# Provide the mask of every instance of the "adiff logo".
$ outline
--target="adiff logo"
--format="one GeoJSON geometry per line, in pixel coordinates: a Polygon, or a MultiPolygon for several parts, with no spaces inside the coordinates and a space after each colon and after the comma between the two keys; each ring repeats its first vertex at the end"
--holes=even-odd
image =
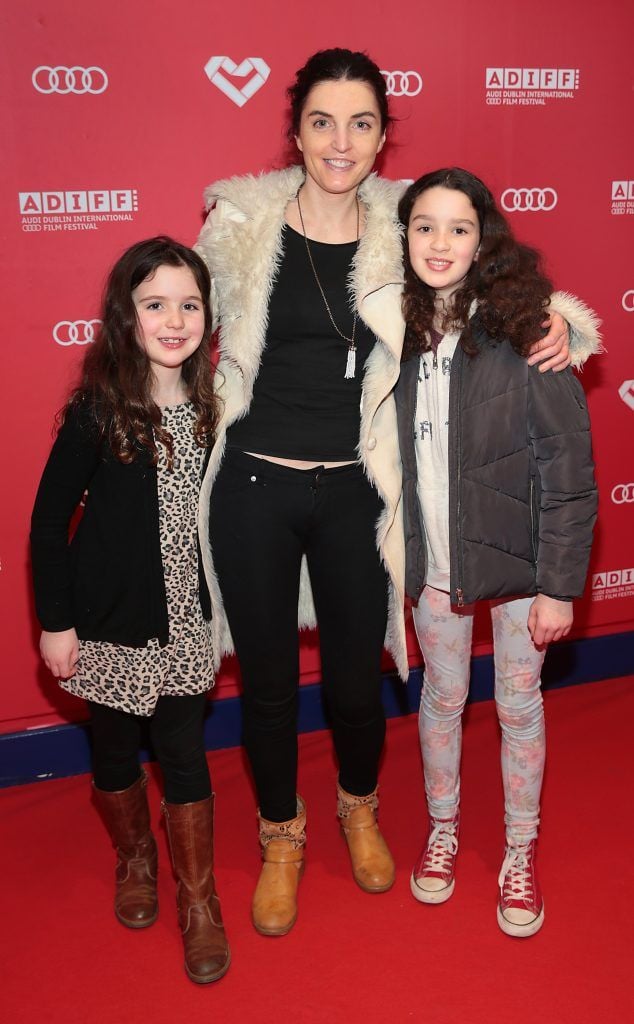
{"type": "Polygon", "coordinates": [[[139,208],[138,190],[129,189],[74,189],[18,192],[18,199],[22,230],[28,232],[94,231],[105,223],[132,221],[139,208]]]}
{"type": "Polygon", "coordinates": [[[602,601],[623,598],[634,596],[634,568],[627,568],[600,572],[592,575],[592,601],[602,601]]]}
{"type": "Polygon", "coordinates": [[[489,67],[485,69],[485,92],[487,105],[495,106],[500,105],[544,106],[554,100],[574,99],[580,83],[580,72],[579,68],[489,67]]]}
{"type": "Polygon", "coordinates": [[[611,213],[614,215],[634,215],[634,180],[613,180],[611,184],[611,213]]]}

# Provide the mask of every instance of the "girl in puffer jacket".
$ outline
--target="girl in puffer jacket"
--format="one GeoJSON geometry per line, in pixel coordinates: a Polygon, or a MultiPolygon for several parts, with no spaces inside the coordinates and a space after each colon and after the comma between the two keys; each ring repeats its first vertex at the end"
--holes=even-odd
{"type": "MultiPolygon", "coordinates": [[[[587,410],[583,391],[572,371],[540,373],[524,356],[542,323],[552,286],[539,269],[537,253],[515,241],[487,186],[470,173],[454,167],[427,174],[410,186],[399,203],[399,217],[407,233],[403,308],[407,326],[402,370],[396,394],[403,465],[407,592],[416,602],[413,619],[426,665],[419,724],[431,832],[411,876],[411,893],[422,903],[442,903],[452,895],[459,828],[461,717],[467,697],[475,601],[489,599],[493,624],[496,704],[502,735],[502,767],[505,801],[506,848],[499,879],[498,925],[506,934],[523,937],[536,933],[544,921],[544,905],[536,873],[536,843],[546,741],[539,675],[547,645],[568,635],[573,621],[572,599],[583,593],[596,511],[596,495],[587,410]]],[[[590,313],[581,327],[593,337],[589,352],[600,348],[596,325],[590,313]]]]}

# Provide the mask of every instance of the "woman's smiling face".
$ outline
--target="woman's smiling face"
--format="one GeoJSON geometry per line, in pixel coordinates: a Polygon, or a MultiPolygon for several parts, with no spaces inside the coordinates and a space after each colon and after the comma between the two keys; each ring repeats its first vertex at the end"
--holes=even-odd
{"type": "Polygon", "coordinates": [[[307,176],[323,191],[336,194],[356,189],[372,169],[375,159],[385,140],[385,134],[382,130],[380,113],[373,89],[363,81],[341,79],[319,82],[308,93],[302,112],[296,143],[303,156],[307,176]]]}

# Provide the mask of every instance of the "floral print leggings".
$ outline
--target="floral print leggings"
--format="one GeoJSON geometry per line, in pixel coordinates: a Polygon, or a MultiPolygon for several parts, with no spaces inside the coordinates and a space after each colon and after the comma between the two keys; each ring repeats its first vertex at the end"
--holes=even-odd
{"type": "MultiPolygon", "coordinates": [[[[527,628],[528,611],[534,598],[489,601],[493,626],[496,706],[502,734],[501,759],[505,804],[505,825],[508,845],[521,845],[536,837],[539,823],[539,808],[545,756],[545,730],[540,674],[545,652],[536,650],[527,628]]],[[[419,716],[419,726],[428,809],[431,819],[449,819],[457,813],[459,804],[462,729],[461,720],[469,685],[474,604],[459,608],[450,605],[449,594],[426,586],[413,613],[415,626],[425,664],[425,673],[419,716]]]]}

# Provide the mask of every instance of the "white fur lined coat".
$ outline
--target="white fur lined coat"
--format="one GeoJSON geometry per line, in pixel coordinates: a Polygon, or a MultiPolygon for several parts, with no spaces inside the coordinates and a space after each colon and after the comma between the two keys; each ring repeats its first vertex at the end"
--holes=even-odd
{"type": "MultiPolygon", "coordinates": [[[[234,650],[209,549],[209,498],[222,459],[227,427],[248,412],[265,342],[269,300],[282,252],[282,231],[287,204],[297,193],[305,175],[302,166],[258,176],[235,177],[211,185],[204,195],[211,210],[195,247],[211,269],[214,321],[220,324],[219,396],[223,405],[216,441],[202,484],[199,507],[199,527],[204,567],[212,601],[215,662],[234,650]]],[[[367,211],[365,230],[355,256],[349,283],[359,314],[378,339],[365,364],[361,405],[361,423],[358,453],[366,474],[378,490],[385,507],[377,522],[377,544],[390,579],[388,624],[385,643],[403,680],[409,674],[403,617],[405,560],[401,504],[401,471],[395,406],[392,392],[399,374],[404,327],[401,311],[402,241],[395,208],[403,187],[401,183],[384,180],[373,174],[362,183],[358,193],[367,211]]],[[[551,305],[571,323],[575,362],[582,362],[595,348],[588,311],[573,298],[556,293],[551,305]]],[[[297,625],[301,628],[315,627],[316,621],[306,564],[303,560],[297,625]]]]}

